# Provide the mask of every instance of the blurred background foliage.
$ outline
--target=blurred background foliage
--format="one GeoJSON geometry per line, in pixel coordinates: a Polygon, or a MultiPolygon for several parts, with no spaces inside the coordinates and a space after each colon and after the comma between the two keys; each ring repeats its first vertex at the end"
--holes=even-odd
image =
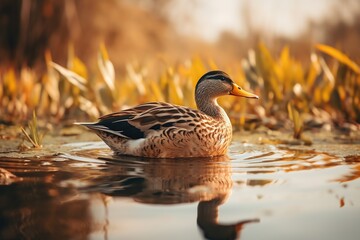
{"type": "MultiPolygon", "coordinates": [[[[248,31],[245,36],[236,34],[228,30],[221,31],[216,39],[210,41],[193,34],[180,33],[179,26],[192,24],[191,19],[180,19],[177,23],[169,16],[180,1],[175,0],[137,1],[116,0],[98,1],[72,0],[67,1],[53,0],[1,0],[0,8],[0,122],[8,124],[24,123],[33,117],[34,110],[39,118],[55,124],[71,123],[75,120],[94,119],[104,114],[149,101],[165,101],[186,106],[195,107],[193,95],[195,85],[200,76],[211,69],[221,69],[229,73],[237,83],[260,96],[259,102],[227,97],[220,100],[234,124],[235,129],[254,129],[262,126],[271,129],[293,128],[295,137],[300,139],[303,129],[357,126],[360,121],[360,74],[359,65],[360,47],[360,7],[358,1],[340,1],[343,7],[351,9],[351,18],[347,21],[335,18],[336,8],[316,21],[308,21],[306,29],[291,37],[273,33],[252,25],[248,1],[244,0],[239,14],[248,31]]],[[[188,9],[205,3],[199,0],[188,9]]]]}

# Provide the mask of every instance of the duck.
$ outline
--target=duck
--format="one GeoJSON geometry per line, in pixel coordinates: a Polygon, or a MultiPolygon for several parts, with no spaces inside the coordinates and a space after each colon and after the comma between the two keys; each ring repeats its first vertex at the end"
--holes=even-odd
{"type": "Polygon", "coordinates": [[[118,155],[124,155],[149,158],[174,158],[213,157],[225,155],[232,140],[232,125],[228,116],[225,111],[217,102],[218,97],[229,95],[240,97],[259,99],[258,96],[244,90],[232,80],[225,72],[218,70],[206,72],[198,81],[195,88],[195,100],[197,109],[172,104],[163,102],[148,102],[131,108],[105,115],[99,118],[98,122],[92,123],[76,123],[86,127],[94,132],[118,155]]]}

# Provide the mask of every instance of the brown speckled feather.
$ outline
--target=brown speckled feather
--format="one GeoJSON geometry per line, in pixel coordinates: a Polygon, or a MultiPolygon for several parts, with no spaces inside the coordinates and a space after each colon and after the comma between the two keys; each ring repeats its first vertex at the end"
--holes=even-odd
{"type": "Polygon", "coordinates": [[[86,126],[95,131],[116,153],[138,156],[155,157],[196,157],[224,155],[231,140],[231,125],[215,119],[199,111],[185,107],[164,103],[153,102],[140,105],[136,107],[102,117],[98,123],[86,126]],[[122,128],[118,127],[123,124],[122,128]],[[225,138],[219,136],[226,136],[225,138]]]}

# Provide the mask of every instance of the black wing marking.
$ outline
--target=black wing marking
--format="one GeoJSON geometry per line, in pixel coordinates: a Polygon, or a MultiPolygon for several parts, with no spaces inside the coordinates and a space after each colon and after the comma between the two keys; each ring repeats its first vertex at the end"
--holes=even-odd
{"type": "Polygon", "coordinates": [[[105,127],[112,131],[108,131],[108,132],[124,137],[132,139],[135,139],[144,138],[145,136],[144,132],[143,132],[139,129],[129,123],[128,120],[134,117],[135,116],[123,116],[119,117],[112,117],[104,119],[102,119],[95,125],[99,125],[105,127]]]}

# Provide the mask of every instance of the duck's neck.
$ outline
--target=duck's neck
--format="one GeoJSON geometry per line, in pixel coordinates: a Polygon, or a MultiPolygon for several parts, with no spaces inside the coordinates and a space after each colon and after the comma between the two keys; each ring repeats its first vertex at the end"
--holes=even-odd
{"type": "Polygon", "coordinates": [[[225,111],[217,102],[217,97],[212,97],[208,95],[202,95],[202,97],[197,97],[195,98],[198,109],[207,115],[213,117],[213,118],[221,121],[221,120],[231,124],[230,120],[225,111]]]}

